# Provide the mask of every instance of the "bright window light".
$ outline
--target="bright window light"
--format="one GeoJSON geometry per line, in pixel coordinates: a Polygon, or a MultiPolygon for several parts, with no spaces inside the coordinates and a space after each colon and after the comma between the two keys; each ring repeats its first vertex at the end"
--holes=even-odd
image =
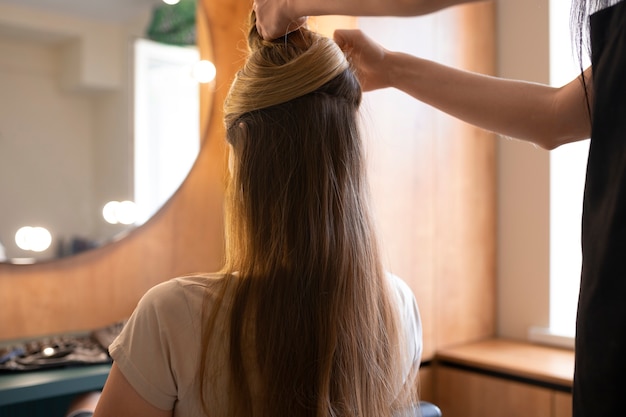
{"type": "MultiPolygon", "coordinates": [[[[581,252],[581,224],[583,195],[589,140],[562,146],[550,152],[550,334],[573,337],[575,332],[575,325],[582,259],[581,252]]],[[[550,75],[551,85],[562,86],[579,75],[580,67],[577,57],[573,52],[569,24],[571,0],[550,0],[550,75]]]]}
{"type": "Polygon", "coordinates": [[[137,204],[139,211],[138,225],[152,216],[178,188],[186,177],[198,154],[200,147],[200,103],[198,82],[191,76],[194,67],[200,59],[198,49],[191,47],[181,47],[140,39],[135,44],[135,122],[135,191],[134,200],[137,204]]]}

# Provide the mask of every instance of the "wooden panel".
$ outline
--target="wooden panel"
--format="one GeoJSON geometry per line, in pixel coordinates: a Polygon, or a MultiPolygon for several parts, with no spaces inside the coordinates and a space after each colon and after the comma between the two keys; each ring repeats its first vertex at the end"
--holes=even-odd
{"type": "MultiPolygon", "coordinates": [[[[481,339],[495,334],[496,205],[495,196],[495,135],[438,113],[435,161],[436,194],[434,198],[438,218],[435,233],[435,299],[437,304],[436,331],[436,344],[438,348],[481,339]]],[[[457,67],[486,74],[493,74],[495,70],[495,23],[493,3],[480,3],[454,9],[453,13],[440,15],[441,27],[450,28],[439,32],[440,40],[439,61],[457,67]]]]}
{"type": "Polygon", "coordinates": [[[552,391],[548,389],[450,368],[442,367],[436,367],[436,403],[441,409],[444,417],[529,417],[550,417],[552,410],[552,391]]]}
{"type": "Polygon", "coordinates": [[[553,417],[572,417],[572,395],[568,393],[560,392],[554,392],[553,397],[553,417]]]}
{"type": "MultiPolygon", "coordinates": [[[[490,133],[471,127],[422,104],[402,93],[392,90],[384,90],[365,94],[364,114],[373,202],[381,235],[381,245],[388,269],[405,280],[415,293],[421,312],[424,335],[424,359],[431,359],[439,347],[471,341],[491,336],[495,331],[495,137],[490,133]]],[[[494,15],[492,2],[452,8],[433,15],[409,20],[362,19],[360,25],[366,33],[390,49],[399,50],[488,74],[494,73],[494,15]],[[428,38],[427,43],[414,41],[428,38]]]]}
{"type": "Polygon", "coordinates": [[[431,365],[420,368],[418,390],[418,396],[419,400],[433,402],[435,402],[434,371],[431,365]]]}

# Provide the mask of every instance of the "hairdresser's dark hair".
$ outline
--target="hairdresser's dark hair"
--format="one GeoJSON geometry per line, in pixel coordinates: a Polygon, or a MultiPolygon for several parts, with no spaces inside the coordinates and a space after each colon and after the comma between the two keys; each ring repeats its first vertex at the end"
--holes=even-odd
{"type": "Polygon", "coordinates": [[[572,0],[570,19],[570,26],[573,37],[573,43],[578,59],[582,66],[583,57],[591,55],[589,17],[594,13],[615,4],[621,0],[572,0]]]}
{"type": "MultiPolygon", "coordinates": [[[[357,113],[361,100],[361,88],[343,53],[332,40],[303,28],[273,42],[264,41],[257,32],[252,18],[248,40],[250,54],[232,86],[225,103],[226,138],[232,146],[232,171],[228,189],[226,218],[227,238],[225,275],[234,294],[230,312],[230,357],[229,416],[389,417],[413,392],[415,375],[407,375],[405,350],[394,298],[383,273],[373,223],[370,219],[363,153],[357,113]],[[250,374],[258,374],[259,380],[250,381],[250,374]]],[[[201,375],[206,390],[204,369],[210,364],[209,340],[214,337],[210,321],[203,337],[204,354],[201,375]]],[[[205,413],[210,414],[210,405],[204,404],[205,413]]]]}
{"type": "MultiPolygon", "coordinates": [[[[617,3],[621,0],[572,0],[570,16],[570,28],[572,36],[572,44],[578,60],[581,74],[584,72],[584,61],[585,57],[591,57],[590,21],[590,17],[593,13],[617,3]]],[[[581,79],[585,93],[588,112],[591,118],[591,108],[588,90],[587,81],[583,75],[581,79]]]]}

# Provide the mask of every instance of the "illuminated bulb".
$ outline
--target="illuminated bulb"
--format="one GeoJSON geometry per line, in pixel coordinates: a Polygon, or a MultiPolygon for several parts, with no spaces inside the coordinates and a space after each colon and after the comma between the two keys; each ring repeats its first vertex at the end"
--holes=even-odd
{"type": "Polygon", "coordinates": [[[103,208],[103,216],[106,221],[111,224],[123,224],[127,225],[132,224],[137,220],[138,212],[136,204],[131,201],[109,201],[103,208]]]}
{"type": "Polygon", "coordinates": [[[54,355],[55,351],[55,349],[51,347],[47,347],[42,350],[42,354],[45,356],[49,356],[47,357],[54,355]]]}
{"type": "Polygon", "coordinates": [[[32,227],[25,226],[21,228],[16,232],[15,237],[15,242],[18,247],[23,250],[30,250],[29,237],[31,233],[32,227]]]}
{"type": "Polygon", "coordinates": [[[201,60],[196,63],[192,69],[192,76],[197,82],[202,83],[207,83],[212,82],[216,75],[216,69],[215,65],[211,62],[207,60],[201,60]]]}
{"type": "Polygon", "coordinates": [[[128,225],[132,224],[136,221],[137,217],[137,207],[135,203],[131,201],[122,201],[117,208],[117,212],[118,222],[122,224],[128,225]]]}
{"type": "Polygon", "coordinates": [[[118,223],[117,218],[116,211],[117,213],[117,207],[120,203],[117,201],[109,201],[103,208],[103,209],[102,213],[105,220],[106,221],[111,224],[116,224],[118,223]]]}
{"type": "Polygon", "coordinates": [[[52,237],[50,232],[46,229],[42,227],[36,227],[32,229],[34,233],[33,235],[33,239],[32,243],[31,250],[36,252],[40,252],[44,251],[49,248],[52,242],[52,237]]]}
{"type": "Polygon", "coordinates": [[[38,252],[42,252],[48,249],[52,242],[52,237],[50,232],[46,229],[42,227],[36,227],[26,226],[21,228],[16,232],[15,239],[17,246],[23,250],[38,252]]]}
{"type": "Polygon", "coordinates": [[[163,0],[163,2],[170,5],[174,5],[179,3],[181,1],[179,0],[163,0]]]}

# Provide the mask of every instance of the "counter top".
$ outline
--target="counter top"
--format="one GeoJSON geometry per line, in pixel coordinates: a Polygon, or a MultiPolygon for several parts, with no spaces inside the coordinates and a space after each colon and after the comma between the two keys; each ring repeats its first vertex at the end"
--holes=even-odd
{"type": "Polygon", "coordinates": [[[574,368],[574,351],[570,350],[502,339],[491,339],[444,349],[437,352],[435,356],[437,360],[484,370],[566,387],[572,388],[574,368]]]}
{"type": "Polygon", "coordinates": [[[41,399],[94,390],[98,390],[102,388],[110,370],[110,364],[103,365],[89,365],[37,371],[31,371],[20,373],[6,373],[0,374],[0,406],[41,399]]]}

